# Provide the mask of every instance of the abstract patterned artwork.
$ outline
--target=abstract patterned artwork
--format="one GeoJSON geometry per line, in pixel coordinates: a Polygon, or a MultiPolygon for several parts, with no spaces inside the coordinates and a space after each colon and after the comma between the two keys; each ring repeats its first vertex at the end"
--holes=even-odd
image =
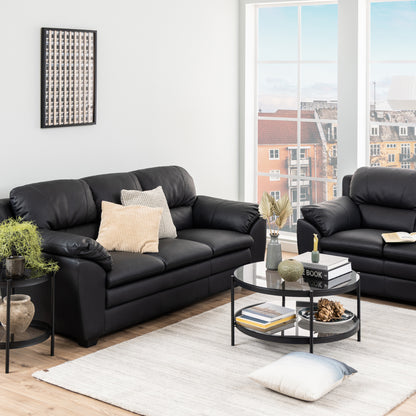
{"type": "Polygon", "coordinates": [[[88,30],[48,28],[42,28],[41,33],[41,128],[96,124],[96,67],[97,35],[96,31],[88,30]]]}

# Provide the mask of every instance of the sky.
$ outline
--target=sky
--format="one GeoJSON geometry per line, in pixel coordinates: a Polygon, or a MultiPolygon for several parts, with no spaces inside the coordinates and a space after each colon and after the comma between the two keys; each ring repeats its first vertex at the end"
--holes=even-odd
{"type": "MultiPolygon", "coordinates": [[[[337,100],[337,5],[302,6],[300,12],[301,27],[300,44],[300,52],[298,46],[298,6],[278,7],[259,8],[258,41],[259,108],[264,112],[275,111],[279,108],[296,108],[297,80],[297,64],[286,62],[296,60],[299,52],[301,60],[330,61],[328,62],[301,63],[301,101],[311,101],[315,99],[337,100]]],[[[414,45],[416,37],[416,0],[408,1],[377,3],[371,4],[371,60],[415,60],[415,63],[372,63],[370,69],[371,83],[376,82],[376,99],[380,107],[386,105],[392,76],[397,75],[416,76],[416,49],[414,45]]]]}

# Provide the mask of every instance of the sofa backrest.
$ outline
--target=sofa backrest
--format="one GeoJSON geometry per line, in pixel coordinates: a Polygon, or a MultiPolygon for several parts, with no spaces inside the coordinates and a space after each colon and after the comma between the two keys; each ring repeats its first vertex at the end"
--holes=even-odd
{"type": "Polygon", "coordinates": [[[171,213],[173,222],[178,230],[184,229],[192,227],[192,207],[196,198],[196,192],[194,182],[192,178],[186,170],[178,166],[164,166],[160,167],[156,167],[139,170],[133,172],[137,177],[143,190],[150,190],[162,185],[171,213]]]}
{"type": "Polygon", "coordinates": [[[352,177],[350,187],[350,198],[359,206],[361,213],[363,227],[402,231],[406,231],[410,232],[415,230],[416,222],[416,171],[406,169],[377,167],[362,167],[357,170],[352,177]]]}
{"type": "Polygon", "coordinates": [[[89,185],[96,205],[98,218],[101,216],[101,204],[103,200],[117,204],[121,204],[120,197],[121,191],[122,189],[137,190],[142,190],[139,181],[134,173],[127,172],[123,173],[114,173],[97,175],[84,178],[82,179],[89,185]]]}
{"type": "Polygon", "coordinates": [[[12,207],[11,207],[9,198],[2,198],[4,199],[0,199],[0,222],[10,217],[13,217],[12,207]]]}
{"type": "Polygon", "coordinates": [[[174,224],[178,230],[192,227],[192,207],[196,198],[195,186],[192,178],[186,170],[177,166],[166,166],[139,170],[132,172],[104,174],[92,176],[77,180],[56,180],[26,185],[15,188],[10,192],[10,205],[8,199],[0,200],[0,220],[9,216],[19,216],[26,220],[33,221],[41,228],[71,232],[93,238],[97,237],[101,213],[101,204],[102,200],[120,204],[120,194],[122,189],[135,190],[149,190],[161,186],[166,196],[174,224]]]}
{"type": "Polygon", "coordinates": [[[35,222],[39,227],[54,230],[68,230],[74,227],[84,226],[87,224],[95,223],[97,219],[97,214],[93,197],[90,189],[87,183],[82,180],[54,180],[21,186],[13,189],[10,193],[10,202],[15,216],[26,220],[35,222]]]}

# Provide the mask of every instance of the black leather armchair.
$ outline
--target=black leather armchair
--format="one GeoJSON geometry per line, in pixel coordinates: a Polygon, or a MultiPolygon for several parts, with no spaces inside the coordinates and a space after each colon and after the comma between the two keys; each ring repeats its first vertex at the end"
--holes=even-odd
{"type": "Polygon", "coordinates": [[[265,221],[259,217],[257,205],[203,196],[197,196],[192,178],[182,167],[169,166],[139,170],[132,172],[99,175],[77,180],[59,180],[21,186],[10,191],[10,200],[0,200],[0,219],[15,215],[34,222],[39,226],[44,254],[58,260],[60,269],[56,277],[56,331],[74,339],[81,345],[86,346],[94,345],[101,336],[185,306],[230,287],[230,276],[236,267],[250,262],[263,260],[264,256],[266,232],[265,221]],[[175,239],[160,239],[158,253],[147,254],[106,251],[96,240],[99,228],[102,200],[119,203],[121,189],[150,190],[160,185],[163,187],[178,235],[175,239]]]}
{"type": "Polygon", "coordinates": [[[362,167],[353,174],[343,178],[343,195],[335,200],[302,207],[303,219],[299,219],[297,225],[298,253],[312,250],[313,232],[320,237],[319,248],[321,252],[349,257],[354,270],[360,272],[362,283],[362,293],[366,295],[386,298],[416,304],[416,244],[385,244],[380,234],[387,232],[402,231],[411,232],[416,231],[416,172],[404,169],[373,167],[362,167]]]}

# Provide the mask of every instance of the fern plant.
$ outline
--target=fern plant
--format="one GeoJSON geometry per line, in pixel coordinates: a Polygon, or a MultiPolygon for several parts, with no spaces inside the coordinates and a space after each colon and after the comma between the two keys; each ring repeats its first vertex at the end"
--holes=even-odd
{"type": "Polygon", "coordinates": [[[20,218],[9,218],[0,223],[0,260],[4,260],[10,256],[23,256],[25,260],[25,268],[30,269],[30,277],[37,277],[44,274],[59,271],[59,266],[55,261],[45,259],[42,254],[41,249],[41,237],[35,224],[28,221],[24,221],[20,218]]]}
{"type": "Polygon", "coordinates": [[[267,222],[271,237],[272,236],[277,236],[280,230],[286,223],[288,219],[292,213],[292,207],[288,196],[285,195],[276,201],[268,192],[264,192],[261,199],[259,206],[259,212],[262,218],[264,218],[267,222]],[[275,220],[273,220],[273,216],[277,216],[275,220]],[[273,230],[276,226],[277,230],[273,230]]]}

